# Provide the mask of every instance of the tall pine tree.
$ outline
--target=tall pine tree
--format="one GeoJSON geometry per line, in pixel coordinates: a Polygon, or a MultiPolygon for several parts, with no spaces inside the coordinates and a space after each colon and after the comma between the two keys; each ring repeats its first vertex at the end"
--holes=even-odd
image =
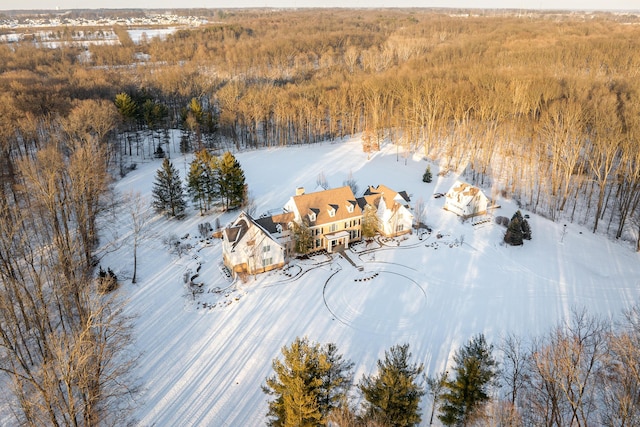
{"type": "Polygon", "coordinates": [[[489,402],[489,388],[494,382],[497,372],[497,364],[492,353],[494,346],[487,344],[483,333],[471,339],[466,345],[458,350],[454,356],[454,371],[455,377],[445,383],[446,391],[442,397],[441,413],[439,417],[443,424],[449,426],[469,426],[473,421],[481,418],[485,403],[489,402]]]}
{"type": "Polygon", "coordinates": [[[522,214],[519,209],[512,217],[504,237],[504,241],[509,244],[515,246],[523,245],[523,239],[531,240],[531,229],[529,224],[526,219],[523,218],[522,214]]]}
{"type": "Polygon", "coordinates": [[[220,160],[218,165],[219,171],[219,184],[220,194],[224,206],[226,210],[236,208],[242,205],[246,194],[244,173],[239,163],[231,152],[225,152],[220,160]]]}
{"type": "Polygon", "coordinates": [[[114,103],[120,114],[121,114],[125,121],[130,122],[134,122],[137,117],[139,113],[139,107],[137,103],[128,94],[123,92],[116,95],[114,103]]]}
{"type": "Polygon", "coordinates": [[[219,194],[218,163],[218,159],[205,149],[196,152],[194,159],[190,165],[190,169],[187,178],[187,186],[189,195],[194,203],[197,205],[201,213],[203,213],[211,208],[212,204],[219,194]]]}
{"type": "Polygon", "coordinates": [[[338,354],[335,344],[328,344],[324,346],[311,342],[306,338],[297,338],[292,344],[281,349],[283,360],[274,359],[272,363],[275,374],[267,379],[262,391],[275,398],[269,402],[268,420],[267,424],[271,426],[314,426],[326,424],[326,418],[331,411],[336,408],[346,397],[347,390],[351,382],[351,371],[353,364],[342,359],[342,355],[338,354]]]}
{"type": "Polygon", "coordinates": [[[385,361],[378,360],[378,371],[376,375],[368,377],[364,376],[359,384],[359,388],[365,400],[364,406],[366,419],[381,420],[385,425],[398,426],[417,426],[421,421],[420,401],[425,392],[424,387],[418,382],[423,369],[423,365],[410,362],[411,355],[408,344],[392,346],[385,354],[385,361]]]}
{"type": "Polygon", "coordinates": [[[168,216],[175,217],[183,217],[186,206],[181,180],[178,171],[169,160],[165,158],[160,169],[157,170],[152,192],[153,196],[153,207],[158,211],[167,213],[168,216]]]}

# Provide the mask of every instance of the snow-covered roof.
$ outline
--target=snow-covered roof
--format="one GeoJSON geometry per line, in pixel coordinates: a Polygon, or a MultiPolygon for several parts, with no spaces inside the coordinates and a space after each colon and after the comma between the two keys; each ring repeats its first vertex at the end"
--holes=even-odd
{"type": "Polygon", "coordinates": [[[454,184],[446,194],[446,198],[459,200],[458,201],[463,204],[467,204],[471,202],[476,196],[487,198],[484,194],[481,189],[465,182],[460,181],[456,181],[454,184]]]}
{"type": "Polygon", "coordinates": [[[293,200],[300,215],[307,215],[311,213],[315,214],[315,220],[311,220],[313,226],[359,217],[362,211],[358,209],[348,209],[348,205],[356,207],[356,199],[349,185],[337,188],[293,196],[293,200]],[[333,215],[329,214],[333,208],[333,215]]]}

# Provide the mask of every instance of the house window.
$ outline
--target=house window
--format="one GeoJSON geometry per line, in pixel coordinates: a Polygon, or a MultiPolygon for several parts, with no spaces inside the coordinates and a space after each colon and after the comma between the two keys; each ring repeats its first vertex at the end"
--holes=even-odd
{"type": "Polygon", "coordinates": [[[337,231],[337,224],[333,223],[335,224],[331,224],[330,228],[330,232],[334,232],[337,231]]]}
{"type": "Polygon", "coordinates": [[[316,214],[313,212],[312,212],[308,214],[309,219],[311,222],[315,222],[316,220],[316,214]]]}
{"type": "Polygon", "coordinates": [[[400,232],[398,231],[403,231],[404,227],[403,228],[403,224],[398,224],[396,228],[397,231],[400,232]]]}
{"type": "Polygon", "coordinates": [[[353,204],[349,203],[348,205],[347,203],[347,211],[350,213],[352,213],[354,209],[353,204]]]}
{"type": "Polygon", "coordinates": [[[263,246],[263,253],[265,253],[270,251],[270,245],[267,245],[263,246]]]}
{"type": "Polygon", "coordinates": [[[315,248],[317,248],[321,246],[321,239],[316,239],[315,242],[315,248]]]}
{"type": "Polygon", "coordinates": [[[335,215],[335,209],[331,208],[333,209],[329,209],[328,212],[330,217],[334,217],[335,215]]]}
{"type": "Polygon", "coordinates": [[[262,262],[262,266],[265,267],[266,267],[272,264],[273,262],[273,258],[271,257],[267,258],[263,258],[262,262]]]}

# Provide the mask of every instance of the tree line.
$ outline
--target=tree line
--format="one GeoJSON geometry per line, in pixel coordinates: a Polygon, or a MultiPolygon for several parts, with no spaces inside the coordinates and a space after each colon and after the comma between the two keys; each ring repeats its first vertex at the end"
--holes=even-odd
{"type": "Polygon", "coordinates": [[[267,424],[273,426],[310,426],[337,425],[343,427],[376,426],[415,426],[428,418],[430,426],[436,417],[445,426],[507,425],[516,427],[529,425],[578,426],[600,425],[607,426],[636,425],[640,419],[640,403],[637,397],[640,386],[640,311],[636,307],[624,313],[622,320],[614,323],[590,315],[583,310],[573,310],[570,318],[541,336],[526,339],[512,334],[504,336],[496,347],[488,342],[482,334],[473,337],[453,353],[449,369],[426,377],[423,364],[413,360],[408,344],[396,345],[385,351],[384,358],[377,361],[377,373],[365,375],[356,383],[353,377],[353,363],[338,352],[336,345],[315,343],[306,338],[297,338],[289,345],[282,348],[280,357],[272,359],[273,374],[267,378],[262,390],[269,398],[267,424]]]}
{"type": "Polygon", "coordinates": [[[577,15],[485,13],[485,17],[468,14],[453,16],[441,11],[415,10],[356,11],[344,10],[313,11],[278,11],[236,11],[220,13],[216,23],[175,32],[165,40],[153,39],[134,44],[89,47],[89,60],[79,61],[80,48],[66,44],[57,49],[40,49],[27,42],[0,46],[0,86],[3,90],[1,108],[7,126],[5,151],[10,155],[23,140],[45,131],[52,116],[66,116],[77,99],[100,99],[112,102],[123,94],[135,101],[135,110],[120,109],[121,148],[115,152],[133,156],[132,146],[141,151],[140,132],[149,131],[155,141],[150,156],[166,141],[168,128],[182,128],[181,149],[187,151],[231,141],[238,148],[307,143],[361,134],[365,151],[377,150],[382,142],[395,144],[405,157],[415,153],[440,161],[444,169],[465,174],[469,181],[492,187],[492,194],[514,198],[525,208],[555,220],[574,221],[617,238],[635,239],[640,250],[638,131],[639,93],[635,72],[640,64],[638,28],[633,14],[623,17],[607,14],[577,15]],[[142,67],[139,54],[149,55],[142,67]]]}
{"type": "Polygon", "coordinates": [[[46,122],[51,133],[43,134],[41,127],[33,126],[28,138],[19,138],[19,145],[12,147],[11,155],[3,157],[0,199],[0,371],[6,391],[2,396],[19,425],[117,425],[128,421],[135,406],[138,383],[132,373],[136,358],[131,349],[130,320],[123,312],[123,302],[116,292],[109,292],[94,275],[100,258],[98,218],[109,209],[110,153],[107,135],[112,129],[103,103],[90,100],[74,105],[67,117],[52,118],[46,122]]]}

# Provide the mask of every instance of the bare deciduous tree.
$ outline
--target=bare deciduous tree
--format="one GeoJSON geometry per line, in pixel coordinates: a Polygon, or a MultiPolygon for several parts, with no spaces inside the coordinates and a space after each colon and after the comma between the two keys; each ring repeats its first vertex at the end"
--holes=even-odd
{"type": "Polygon", "coordinates": [[[615,331],[608,334],[608,350],[603,367],[598,378],[599,382],[599,408],[601,415],[601,424],[607,426],[616,426],[637,425],[640,421],[640,402],[638,398],[640,391],[640,313],[637,305],[626,313],[623,320],[615,331]]]}
{"type": "Polygon", "coordinates": [[[606,325],[599,319],[589,316],[584,310],[580,311],[574,310],[568,325],[556,327],[547,337],[533,344],[530,355],[527,380],[520,396],[522,407],[529,408],[524,414],[526,423],[549,425],[570,425],[585,426],[597,424],[596,397],[598,370],[606,355],[606,325]]]}
{"type": "Polygon", "coordinates": [[[139,245],[145,240],[151,236],[148,232],[148,227],[153,216],[150,201],[143,197],[139,192],[126,194],[124,203],[128,206],[131,228],[131,232],[133,256],[133,272],[131,281],[133,284],[137,283],[137,253],[139,245]]]}
{"type": "Polygon", "coordinates": [[[136,382],[129,376],[135,358],[130,357],[130,326],[127,318],[122,315],[122,302],[117,293],[107,296],[98,291],[90,259],[93,242],[83,236],[91,227],[89,215],[93,212],[84,203],[93,196],[97,204],[103,194],[90,182],[95,179],[90,168],[81,168],[75,163],[88,159],[59,144],[49,143],[34,155],[20,160],[20,184],[11,203],[3,204],[0,213],[0,344],[1,351],[0,371],[11,386],[11,392],[4,395],[21,425],[117,425],[126,421],[134,404],[136,382]]]}

